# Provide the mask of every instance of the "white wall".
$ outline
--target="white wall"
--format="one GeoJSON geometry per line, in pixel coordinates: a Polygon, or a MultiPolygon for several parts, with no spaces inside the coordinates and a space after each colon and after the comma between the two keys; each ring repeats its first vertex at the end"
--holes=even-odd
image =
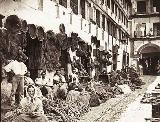
{"type": "MultiPolygon", "coordinates": [[[[89,21],[82,19],[80,15],[77,15],[71,14],[71,10],[67,9],[64,7],[59,5],[59,6],[54,2],[50,0],[44,0],[43,7],[43,11],[39,10],[38,9],[38,2],[39,0],[29,0],[21,0],[21,2],[15,2],[11,0],[6,0],[0,4],[0,13],[6,16],[6,17],[10,15],[16,14],[17,15],[21,18],[27,20],[28,24],[33,24],[44,27],[45,31],[52,29],[55,33],[58,33],[59,31],[59,25],[62,23],[64,23],[66,28],[66,32],[68,35],[69,37],[71,32],[75,32],[79,34],[79,38],[80,37],[86,42],[89,44],[91,44],[91,35],[96,36],[97,32],[98,34],[98,40],[100,40],[100,44],[103,49],[105,49],[105,41],[109,47],[110,50],[112,50],[112,38],[113,37],[109,36],[109,45],[108,42],[108,32],[104,31],[104,40],[102,40],[102,34],[103,30],[100,28],[97,29],[97,26],[93,24],[90,25],[92,26],[89,26],[89,21]],[[89,33],[89,27],[92,27],[91,28],[91,33],[89,33]]],[[[117,20],[113,14],[110,16],[114,19],[115,18],[118,23],[121,24],[121,22],[117,20]]],[[[120,52],[123,52],[124,48],[119,48],[120,52]]],[[[119,59],[120,63],[119,61],[120,65],[122,62],[123,61],[119,59]]],[[[111,13],[112,12],[108,13],[111,14],[111,13]]]]}

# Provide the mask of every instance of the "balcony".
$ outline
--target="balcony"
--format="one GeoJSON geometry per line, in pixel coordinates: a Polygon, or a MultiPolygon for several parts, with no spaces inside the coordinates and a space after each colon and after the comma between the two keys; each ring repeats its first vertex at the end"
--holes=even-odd
{"type": "Polygon", "coordinates": [[[148,41],[150,40],[151,41],[154,40],[152,41],[160,39],[160,33],[157,33],[153,31],[153,34],[146,34],[146,31],[142,32],[143,31],[134,31],[134,36],[133,38],[136,42],[136,40],[139,41],[137,40],[148,41]]]}

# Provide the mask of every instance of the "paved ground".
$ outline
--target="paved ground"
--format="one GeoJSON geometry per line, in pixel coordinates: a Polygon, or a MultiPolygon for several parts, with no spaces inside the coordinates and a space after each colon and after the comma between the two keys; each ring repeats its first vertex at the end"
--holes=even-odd
{"type": "MultiPolygon", "coordinates": [[[[146,118],[151,118],[152,116],[152,105],[150,104],[146,104],[140,103],[140,99],[141,100],[143,96],[141,96],[137,98],[134,102],[129,105],[128,106],[128,107],[124,113],[123,113],[118,121],[119,122],[146,122],[145,119],[146,118]]],[[[155,90],[155,86],[156,87],[159,82],[160,84],[160,76],[157,76],[156,80],[150,85],[149,86],[147,89],[146,93],[151,93],[154,88],[155,90]]]]}
{"type": "MultiPolygon", "coordinates": [[[[139,101],[141,96],[146,92],[148,87],[156,78],[155,76],[143,76],[142,79],[146,84],[144,85],[142,89],[139,89],[131,93],[123,95],[121,95],[115,98],[113,98],[104,103],[97,107],[91,108],[91,111],[86,114],[86,115],[81,118],[80,122],[115,122],[119,120],[121,116],[121,115],[128,107],[131,103],[135,101],[139,101]]],[[[123,121],[126,122],[130,122],[128,121],[123,121]]],[[[136,121],[139,122],[141,121],[136,121]]],[[[121,122],[123,122],[122,120],[121,122]]],[[[135,120],[134,122],[136,122],[135,120]]]]}

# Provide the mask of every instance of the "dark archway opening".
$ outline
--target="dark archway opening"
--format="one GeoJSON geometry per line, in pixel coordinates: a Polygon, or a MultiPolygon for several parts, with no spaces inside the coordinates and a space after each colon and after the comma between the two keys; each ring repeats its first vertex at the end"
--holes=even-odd
{"type": "Polygon", "coordinates": [[[160,61],[160,55],[159,57],[160,53],[160,52],[156,52],[152,53],[143,53],[142,56],[142,60],[141,58],[140,63],[143,67],[143,74],[146,75],[157,75],[158,74],[157,69],[158,65],[160,61]]]}
{"type": "Polygon", "coordinates": [[[146,75],[157,75],[159,74],[158,69],[158,68],[160,64],[160,51],[158,46],[154,47],[155,46],[146,46],[146,47],[142,49],[140,55],[141,53],[141,57],[139,61],[141,62],[139,62],[143,67],[143,74],[146,75]]]}

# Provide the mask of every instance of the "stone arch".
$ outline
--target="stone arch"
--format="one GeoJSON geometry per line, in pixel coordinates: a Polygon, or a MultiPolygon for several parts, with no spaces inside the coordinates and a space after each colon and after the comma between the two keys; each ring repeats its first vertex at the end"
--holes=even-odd
{"type": "Polygon", "coordinates": [[[152,43],[148,43],[143,45],[138,49],[137,54],[145,53],[156,52],[160,52],[160,46],[157,45],[152,43]]]}

